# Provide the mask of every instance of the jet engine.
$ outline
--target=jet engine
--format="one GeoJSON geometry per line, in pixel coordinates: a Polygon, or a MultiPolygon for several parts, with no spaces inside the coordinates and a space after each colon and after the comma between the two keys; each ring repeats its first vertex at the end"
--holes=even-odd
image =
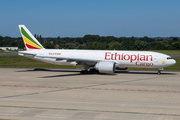
{"type": "Polygon", "coordinates": [[[96,71],[97,70],[101,73],[114,73],[115,71],[115,62],[109,61],[102,61],[98,62],[95,66],[96,71]]]}

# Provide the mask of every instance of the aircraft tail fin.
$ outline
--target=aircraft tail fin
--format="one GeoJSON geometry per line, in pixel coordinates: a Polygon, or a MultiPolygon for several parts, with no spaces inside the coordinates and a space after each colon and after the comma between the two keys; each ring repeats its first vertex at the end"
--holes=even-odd
{"type": "Polygon", "coordinates": [[[27,50],[41,49],[45,49],[39,42],[31,33],[25,26],[26,25],[18,25],[20,30],[20,32],[22,36],[25,46],[27,50]]]}

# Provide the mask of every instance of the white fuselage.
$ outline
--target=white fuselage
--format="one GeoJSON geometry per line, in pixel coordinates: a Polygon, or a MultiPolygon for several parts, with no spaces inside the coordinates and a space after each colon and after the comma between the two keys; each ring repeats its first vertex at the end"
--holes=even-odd
{"type": "Polygon", "coordinates": [[[99,50],[74,50],[56,49],[45,49],[41,50],[37,50],[23,51],[18,52],[21,54],[21,53],[25,55],[26,54],[32,54],[34,55],[33,58],[39,60],[50,63],[55,64],[57,64],[65,62],[69,62],[76,65],[80,64],[76,61],[85,61],[85,64],[94,65],[98,62],[103,61],[112,61],[116,63],[115,66],[116,67],[128,67],[147,68],[159,68],[166,67],[172,65],[176,63],[176,61],[169,56],[161,53],[146,51],[127,51],[99,50]]]}

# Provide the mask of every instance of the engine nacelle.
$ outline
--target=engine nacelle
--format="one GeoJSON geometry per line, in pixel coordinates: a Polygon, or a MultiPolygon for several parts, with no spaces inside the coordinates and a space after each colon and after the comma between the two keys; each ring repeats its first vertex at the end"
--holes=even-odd
{"type": "Polygon", "coordinates": [[[115,62],[109,61],[102,61],[98,62],[95,66],[95,69],[99,70],[100,73],[114,73],[115,71],[115,62]]]}

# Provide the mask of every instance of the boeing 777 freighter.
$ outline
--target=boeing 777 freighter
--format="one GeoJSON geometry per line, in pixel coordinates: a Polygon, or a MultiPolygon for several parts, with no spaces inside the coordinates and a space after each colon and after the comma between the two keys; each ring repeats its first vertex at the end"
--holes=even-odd
{"type": "Polygon", "coordinates": [[[161,69],[162,71],[164,67],[170,66],[176,63],[177,62],[168,55],[156,52],[144,51],[126,51],[106,50],[79,50],[59,49],[45,49],[24,25],[19,25],[19,27],[26,49],[26,51],[19,51],[19,55],[23,56],[28,57],[49,63],[56,64],[61,64],[64,62],[70,62],[70,64],[75,65],[80,65],[84,66],[84,70],[80,72],[83,73],[89,73],[93,71],[93,70],[97,70],[101,73],[115,73],[115,69],[120,69],[129,67],[142,68],[158,68],[158,74],[161,74],[161,69]],[[95,69],[89,69],[90,67],[95,69]]]}

